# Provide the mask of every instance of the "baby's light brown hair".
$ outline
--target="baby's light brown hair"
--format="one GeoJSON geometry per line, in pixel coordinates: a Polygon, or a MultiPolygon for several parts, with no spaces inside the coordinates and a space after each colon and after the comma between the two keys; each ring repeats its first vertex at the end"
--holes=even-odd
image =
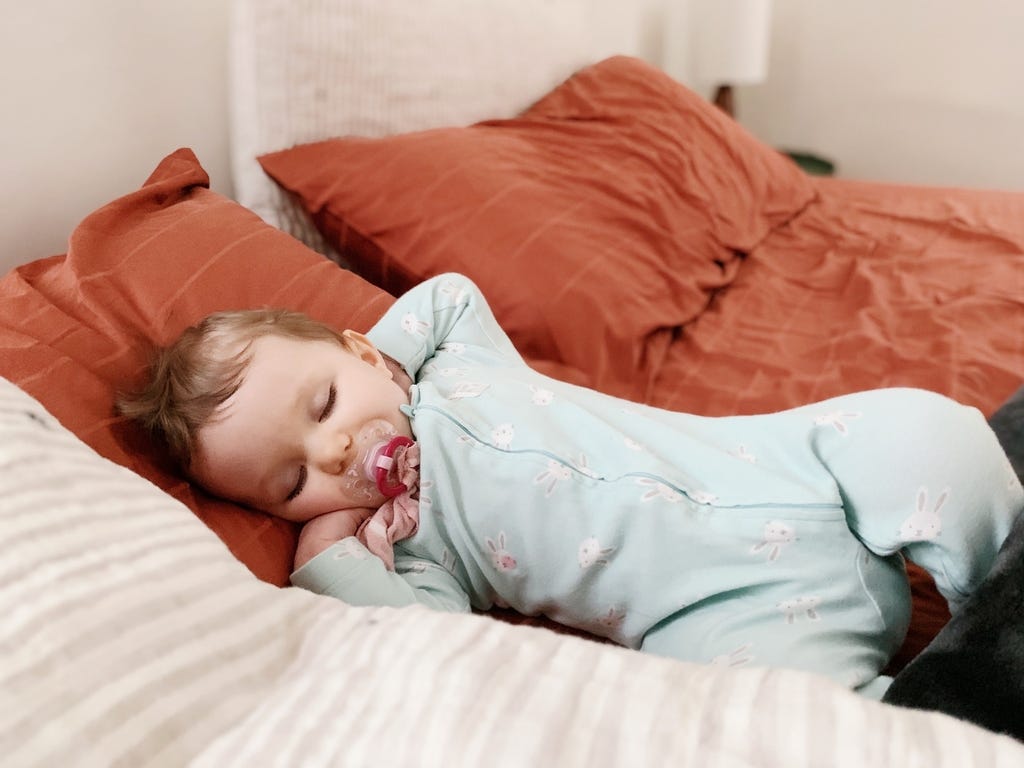
{"type": "Polygon", "coordinates": [[[298,312],[280,309],[257,309],[217,312],[206,317],[199,324],[187,328],[173,344],[157,350],[150,364],[148,384],[139,392],[119,396],[116,406],[118,412],[136,421],[154,437],[166,445],[172,457],[186,470],[191,466],[197,433],[201,427],[210,422],[224,403],[240,386],[251,359],[252,342],[264,336],[275,335],[298,340],[331,341],[345,346],[341,334],[328,326],[298,312]]]}

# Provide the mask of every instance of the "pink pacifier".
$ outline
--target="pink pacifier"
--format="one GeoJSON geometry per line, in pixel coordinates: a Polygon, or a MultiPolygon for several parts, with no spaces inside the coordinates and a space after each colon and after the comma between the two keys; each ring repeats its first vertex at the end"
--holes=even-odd
{"type": "Polygon", "coordinates": [[[414,441],[402,435],[398,435],[385,442],[381,442],[372,447],[368,452],[364,464],[364,469],[367,479],[374,481],[378,489],[385,497],[390,498],[397,496],[407,490],[407,486],[403,483],[396,481],[389,481],[388,474],[394,462],[393,456],[396,450],[401,447],[408,447],[413,445],[414,441]]]}

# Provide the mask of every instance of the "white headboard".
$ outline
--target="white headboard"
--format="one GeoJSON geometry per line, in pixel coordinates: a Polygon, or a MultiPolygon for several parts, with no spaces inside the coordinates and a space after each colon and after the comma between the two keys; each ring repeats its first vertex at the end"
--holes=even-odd
{"type": "Polygon", "coordinates": [[[644,8],[654,5],[616,0],[264,0],[233,0],[231,31],[232,47],[231,64],[232,163],[237,200],[270,221],[316,246],[320,244],[302,214],[288,204],[254,159],[261,153],[340,135],[376,136],[515,115],[579,68],[615,53],[639,55],[644,45],[644,8]]]}

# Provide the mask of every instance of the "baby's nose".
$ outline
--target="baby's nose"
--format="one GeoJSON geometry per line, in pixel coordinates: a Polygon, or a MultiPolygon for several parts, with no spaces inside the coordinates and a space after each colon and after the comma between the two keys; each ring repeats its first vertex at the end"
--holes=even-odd
{"type": "Polygon", "coordinates": [[[325,430],[319,436],[312,462],[322,471],[329,474],[339,474],[344,470],[348,462],[353,443],[351,436],[344,430],[325,430]]]}

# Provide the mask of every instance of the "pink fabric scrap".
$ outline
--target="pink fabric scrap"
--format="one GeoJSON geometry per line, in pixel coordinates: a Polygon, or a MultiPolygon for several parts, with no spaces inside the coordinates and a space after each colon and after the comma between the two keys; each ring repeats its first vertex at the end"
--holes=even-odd
{"type": "Polygon", "coordinates": [[[417,531],[419,519],[419,468],[420,454],[418,444],[400,447],[395,451],[392,464],[388,471],[388,480],[397,480],[406,486],[406,490],[385,502],[374,514],[362,523],[356,532],[357,539],[363,543],[370,552],[382,560],[389,571],[394,571],[394,543],[411,536],[417,531]]]}

